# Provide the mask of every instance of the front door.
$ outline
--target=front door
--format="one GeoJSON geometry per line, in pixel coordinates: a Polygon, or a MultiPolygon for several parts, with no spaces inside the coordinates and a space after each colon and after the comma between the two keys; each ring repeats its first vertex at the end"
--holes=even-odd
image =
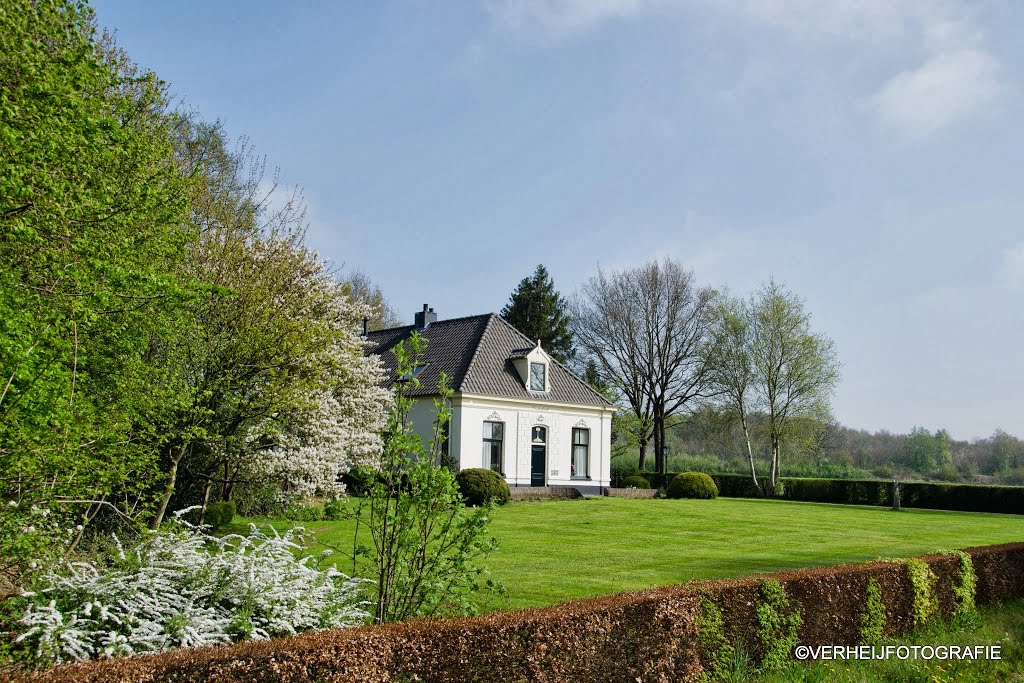
{"type": "Polygon", "coordinates": [[[532,445],[532,452],[531,481],[531,486],[537,487],[541,487],[545,486],[545,474],[546,446],[542,445],[532,445]]]}

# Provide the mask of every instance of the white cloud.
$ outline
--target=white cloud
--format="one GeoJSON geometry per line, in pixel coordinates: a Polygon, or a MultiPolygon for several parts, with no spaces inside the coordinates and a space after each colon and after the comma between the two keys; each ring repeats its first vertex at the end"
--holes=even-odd
{"type": "Polygon", "coordinates": [[[558,36],[582,32],[594,28],[608,20],[635,15],[652,3],[645,0],[500,0],[489,5],[492,14],[502,23],[519,30],[533,30],[540,29],[545,35],[558,36]]]}
{"type": "MultiPolygon", "coordinates": [[[[867,98],[869,109],[878,120],[913,139],[922,139],[988,109],[1005,90],[1001,64],[987,49],[984,33],[977,22],[972,5],[962,0],[493,0],[490,9],[499,22],[517,31],[540,32],[544,37],[557,39],[595,29],[607,21],[638,17],[656,10],[674,11],[697,10],[714,13],[757,27],[773,29],[788,34],[791,39],[810,46],[837,40],[912,54],[918,63],[896,67],[895,74],[881,80],[877,90],[867,98]]],[[[862,95],[851,95],[847,101],[866,100],[862,95]]]]}
{"type": "Polygon", "coordinates": [[[725,8],[750,21],[786,30],[804,37],[811,35],[843,37],[849,39],[889,40],[902,38],[909,28],[912,18],[911,3],[894,0],[720,0],[707,3],[713,7],[725,8]]]}
{"type": "Polygon", "coordinates": [[[1024,288],[1024,242],[1020,242],[1004,252],[1002,262],[998,274],[998,280],[1000,284],[1009,289],[1013,289],[1024,288]]]}
{"type": "Polygon", "coordinates": [[[1000,64],[986,52],[972,48],[936,54],[919,67],[902,72],[890,79],[869,101],[882,121],[901,130],[909,136],[916,138],[926,137],[950,125],[971,117],[989,108],[1000,95],[1002,88],[999,76],[1000,64]]]}

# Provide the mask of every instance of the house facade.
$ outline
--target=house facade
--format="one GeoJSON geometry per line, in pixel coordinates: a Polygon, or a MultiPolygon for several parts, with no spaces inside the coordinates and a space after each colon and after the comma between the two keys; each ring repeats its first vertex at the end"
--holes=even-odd
{"type": "Polygon", "coordinates": [[[452,415],[446,447],[450,459],[461,468],[489,468],[501,474],[510,486],[575,487],[584,493],[599,494],[610,485],[611,423],[614,406],[544,351],[541,340],[530,340],[498,315],[487,314],[440,321],[426,304],[412,325],[370,332],[366,336],[372,343],[368,351],[381,356],[390,377],[397,379],[395,357],[389,350],[416,332],[428,341],[426,351],[413,371],[420,384],[411,393],[415,401],[410,415],[414,430],[429,444],[436,416],[433,400],[438,394],[438,381],[442,372],[450,378],[452,415]]]}

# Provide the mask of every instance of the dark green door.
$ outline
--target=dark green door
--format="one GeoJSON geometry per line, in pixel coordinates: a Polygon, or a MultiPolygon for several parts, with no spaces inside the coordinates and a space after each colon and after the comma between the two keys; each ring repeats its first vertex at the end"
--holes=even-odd
{"type": "Polygon", "coordinates": [[[545,473],[546,447],[543,445],[532,445],[531,486],[541,487],[545,486],[545,473]]]}

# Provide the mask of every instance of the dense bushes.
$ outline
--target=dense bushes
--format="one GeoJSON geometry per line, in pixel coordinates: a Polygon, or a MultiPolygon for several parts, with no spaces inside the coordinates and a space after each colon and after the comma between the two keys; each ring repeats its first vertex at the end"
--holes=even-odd
{"type": "MultiPolygon", "coordinates": [[[[901,506],[907,507],[964,511],[1019,514],[1024,512],[1024,487],[991,486],[916,482],[900,482],[901,506]]],[[[784,499],[801,501],[886,506],[892,503],[892,482],[873,480],[842,480],[785,478],[784,499]]]]}
{"type": "Polygon", "coordinates": [[[342,483],[345,485],[346,491],[349,495],[360,496],[364,495],[369,488],[374,482],[378,476],[376,470],[368,465],[356,465],[342,475],[342,483]]]}
{"type": "Polygon", "coordinates": [[[499,504],[504,504],[509,502],[511,495],[509,486],[499,474],[489,469],[479,468],[471,468],[460,471],[456,476],[456,483],[467,505],[476,506],[492,501],[499,504]]]}
{"type": "Polygon", "coordinates": [[[639,475],[633,475],[625,478],[621,483],[621,488],[628,488],[647,489],[651,488],[650,481],[644,477],[639,475]]]}
{"type": "Polygon", "coordinates": [[[204,523],[210,526],[214,530],[227,525],[232,521],[236,513],[236,506],[234,501],[223,501],[208,504],[204,515],[204,523]]]}
{"type": "MultiPolygon", "coordinates": [[[[789,639],[798,614],[797,642],[808,646],[859,643],[863,632],[893,636],[911,630],[915,616],[915,590],[905,562],[880,562],[815,569],[742,579],[701,582],[577,601],[544,609],[494,613],[477,619],[418,620],[385,626],[315,632],[288,639],[240,644],[229,647],[169,652],[157,656],[62,667],[40,674],[33,680],[57,682],[87,680],[100,683],[128,680],[146,680],[267,682],[427,680],[431,681],[528,680],[563,681],[698,680],[706,673],[727,667],[732,643],[746,648],[754,663],[763,666],[772,649],[761,636],[766,627],[789,639]],[[865,606],[873,595],[886,606],[884,623],[872,618],[865,630],[865,606]]],[[[1024,543],[969,549],[977,579],[978,605],[1024,598],[1024,543]]],[[[934,596],[944,619],[955,616],[957,601],[952,589],[964,584],[961,559],[953,554],[921,557],[936,578],[934,596]]]]}
{"type": "Polygon", "coordinates": [[[718,489],[711,477],[705,473],[695,472],[679,473],[671,482],[666,490],[666,497],[673,499],[687,498],[704,499],[712,499],[718,497],[718,489]]]}
{"type": "Polygon", "coordinates": [[[29,604],[15,641],[17,659],[41,663],[79,660],[295,634],[299,631],[364,623],[370,616],[362,607],[361,582],[341,574],[332,566],[320,571],[312,557],[299,559],[292,553],[300,547],[301,528],[267,536],[251,525],[248,535],[211,536],[176,517],[166,530],[151,533],[133,548],[125,549],[120,544],[105,562],[74,562],[48,572],[26,597],[29,604]]]}
{"type": "MultiPolygon", "coordinates": [[[[902,507],[1014,514],[1024,513],[1024,487],[953,484],[922,482],[899,482],[902,507]]],[[[779,479],[782,490],[780,497],[786,500],[858,505],[890,506],[892,501],[892,481],[873,480],[804,478],[785,478],[779,479]]],[[[756,497],[760,495],[749,475],[727,474],[712,474],[711,477],[717,486],[720,497],[756,497]]],[[[663,478],[656,474],[647,473],[654,487],[672,481],[678,474],[670,473],[663,478]]]]}

